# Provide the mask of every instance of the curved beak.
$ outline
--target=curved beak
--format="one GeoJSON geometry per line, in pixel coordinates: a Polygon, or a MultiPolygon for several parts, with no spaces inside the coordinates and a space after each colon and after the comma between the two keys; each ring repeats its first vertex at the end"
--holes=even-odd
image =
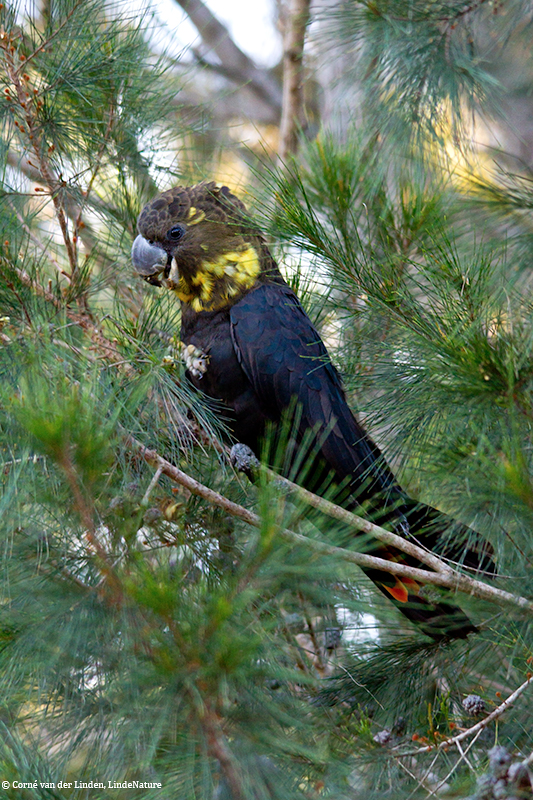
{"type": "Polygon", "coordinates": [[[168,256],[165,250],[159,245],[148,242],[142,235],[138,235],[134,241],[131,254],[133,266],[138,273],[149,282],[155,285],[161,285],[157,277],[160,273],[164,271],[168,262],[168,256]]]}

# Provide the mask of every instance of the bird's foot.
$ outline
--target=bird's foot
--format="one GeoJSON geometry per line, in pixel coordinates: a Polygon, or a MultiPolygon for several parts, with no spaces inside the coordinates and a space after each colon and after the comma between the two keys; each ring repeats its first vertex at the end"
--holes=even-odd
{"type": "Polygon", "coordinates": [[[207,371],[209,356],[204,353],[198,348],[191,344],[186,345],[181,342],[181,356],[186,368],[192,376],[200,380],[207,371]]]}
{"type": "Polygon", "coordinates": [[[236,443],[231,449],[229,458],[231,464],[238,472],[243,472],[253,483],[257,475],[260,465],[259,461],[251,449],[246,445],[242,443],[236,443]]]}

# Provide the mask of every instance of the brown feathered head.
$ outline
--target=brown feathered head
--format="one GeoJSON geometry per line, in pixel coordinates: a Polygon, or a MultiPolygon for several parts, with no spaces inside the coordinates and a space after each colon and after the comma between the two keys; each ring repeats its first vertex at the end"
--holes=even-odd
{"type": "Polygon", "coordinates": [[[190,187],[176,187],[159,195],[144,208],[138,219],[139,234],[132,247],[132,258],[135,269],[153,285],[165,285],[176,293],[181,301],[188,304],[196,311],[212,311],[235,302],[258,282],[267,280],[282,281],[281,277],[260,233],[248,216],[244,204],[225,186],[220,186],[214,182],[206,182],[190,187]]]}

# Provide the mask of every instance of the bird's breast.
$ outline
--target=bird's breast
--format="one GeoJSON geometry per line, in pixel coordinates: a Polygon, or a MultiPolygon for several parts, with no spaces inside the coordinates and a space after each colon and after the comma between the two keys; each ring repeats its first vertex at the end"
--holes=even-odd
{"type": "Polygon", "coordinates": [[[247,377],[241,367],[237,358],[232,340],[229,313],[227,308],[217,312],[198,314],[184,313],[182,320],[182,353],[189,357],[190,365],[186,362],[188,378],[199,390],[215,400],[222,402],[228,409],[226,422],[237,440],[243,442],[256,450],[264,429],[267,419],[261,408],[261,404],[247,377]]]}

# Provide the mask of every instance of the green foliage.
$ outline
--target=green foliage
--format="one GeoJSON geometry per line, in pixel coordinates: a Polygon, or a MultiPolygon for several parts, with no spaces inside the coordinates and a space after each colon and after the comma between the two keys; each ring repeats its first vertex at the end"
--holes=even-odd
{"type": "Polygon", "coordinates": [[[423,147],[429,135],[442,141],[450,126],[458,136],[468,122],[466,108],[487,111],[500,110],[502,87],[490,68],[502,55],[511,38],[527,37],[530,23],[529,4],[523,0],[512,0],[502,3],[481,1],[472,3],[418,0],[358,0],[337,4],[325,21],[329,29],[329,40],[349,54],[352,65],[343,78],[354,81],[363,75],[364,109],[374,129],[399,141],[407,137],[423,147]]]}
{"type": "MultiPolygon", "coordinates": [[[[481,632],[463,642],[432,644],[409,626],[351,562],[313,550],[316,540],[359,551],[371,550],[373,540],[290,497],[267,475],[254,486],[228,469],[223,453],[224,415],[185,382],[179,352],[179,309],[171,296],[134,279],[128,256],[138,212],[148,198],[190,173],[190,127],[181,109],[180,85],[168,55],[154,56],[149,45],[150,12],[133,19],[126,3],[55,1],[32,13],[21,3],[3,7],[1,136],[3,186],[0,197],[0,426],[2,432],[0,518],[0,779],[57,785],[8,791],[12,798],[178,798],[183,800],[424,798],[445,780],[452,796],[466,798],[496,739],[522,758],[532,750],[530,689],[461,756],[457,748],[403,756],[473,725],[461,703],[467,694],[479,694],[490,711],[527,679],[533,653],[529,615],[509,606],[456,595],[481,632]],[[134,440],[155,450],[190,476],[260,515],[259,529],[191,494],[141,456],[134,440]],[[284,528],[299,530],[308,542],[289,546],[279,533],[284,528]],[[149,789],[108,788],[107,781],[151,782],[149,789]],[[102,790],[57,784],[101,780],[102,790]]],[[[337,4],[328,17],[327,45],[357,49],[356,69],[364,98],[365,124],[340,136],[324,130],[285,169],[263,169],[265,227],[294,265],[290,278],[341,369],[350,399],[411,495],[443,509],[482,533],[495,548],[500,575],[491,585],[530,597],[533,494],[531,454],[533,351],[529,175],[504,168],[481,174],[469,163],[456,175],[439,146],[467,132],[467,108],[498,109],[497,81],[487,56],[528,35],[527,3],[375,2],[337,4]]],[[[281,465],[292,428],[289,415],[284,436],[269,443],[272,461],[281,465]]],[[[299,475],[313,468],[314,450],[307,440],[300,448],[299,475]]]]}

